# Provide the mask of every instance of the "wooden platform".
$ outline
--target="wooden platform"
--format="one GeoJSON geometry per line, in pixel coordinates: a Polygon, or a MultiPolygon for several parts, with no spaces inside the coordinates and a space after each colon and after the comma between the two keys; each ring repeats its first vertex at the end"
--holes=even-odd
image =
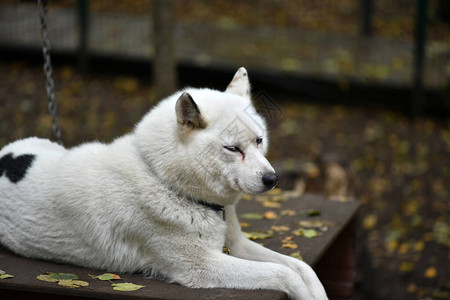
{"type": "MultiPolygon", "coordinates": [[[[354,276],[353,247],[355,240],[354,230],[356,213],[360,204],[356,201],[342,202],[326,200],[323,196],[309,195],[291,198],[281,203],[280,208],[268,208],[263,205],[263,199],[255,200],[242,200],[238,208],[238,213],[256,213],[263,214],[268,211],[274,211],[279,217],[274,220],[266,219],[256,220],[240,219],[251,226],[243,228],[243,231],[270,230],[273,225],[290,227],[288,231],[274,232],[274,237],[257,241],[263,243],[266,247],[285,254],[289,254],[299,251],[305,261],[313,266],[324,284],[331,299],[335,298],[344,299],[351,297],[354,276]],[[294,236],[292,242],[298,245],[298,249],[284,248],[281,241],[299,227],[298,220],[325,220],[331,222],[328,228],[322,235],[312,238],[307,238],[300,236],[294,236]],[[320,216],[300,216],[299,211],[313,209],[320,212],[320,216]],[[296,212],[295,216],[281,215],[282,210],[291,210],[296,212]]],[[[114,291],[111,287],[110,283],[93,279],[89,275],[99,275],[105,272],[89,269],[24,258],[13,254],[7,250],[0,249],[0,269],[16,277],[8,279],[0,279],[0,293],[2,299],[82,299],[86,298],[107,299],[261,299],[287,299],[283,292],[258,290],[252,291],[225,289],[189,289],[176,284],[170,284],[154,279],[147,279],[137,275],[120,275],[125,281],[146,286],[138,291],[128,292],[114,291]],[[80,279],[89,282],[89,286],[74,289],[60,286],[56,284],[37,280],[36,276],[45,272],[60,272],[77,274],[80,279]]]]}

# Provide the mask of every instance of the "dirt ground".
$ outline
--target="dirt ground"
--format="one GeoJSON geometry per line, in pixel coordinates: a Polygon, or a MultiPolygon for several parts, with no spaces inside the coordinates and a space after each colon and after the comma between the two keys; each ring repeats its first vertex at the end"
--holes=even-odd
{"type": "MultiPolygon", "coordinates": [[[[279,107],[279,113],[269,117],[271,144],[269,159],[285,169],[299,168],[312,182],[318,183],[310,187],[309,191],[324,193],[324,182],[326,175],[320,161],[338,163],[344,169],[349,182],[345,192],[359,199],[363,204],[359,219],[358,246],[357,299],[448,299],[450,290],[450,238],[449,214],[450,202],[450,120],[419,119],[412,121],[401,115],[385,109],[355,108],[336,105],[321,105],[307,104],[296,96],[284,96],[284,99],[274,99],[279,107]]],[[[60,121],[64,144],[69,147],[85,141],[96,140],[108,142],[120,135],[132,130],[133,126],[156,101],[152,87],[148,81],[135,77],[97,73],[82,76],[73,66],[59,66],[54,69],[60,121]]],[[[16,139],[33,135],[51,138],[43,75],[40,66],[16,61],[0,63],[0,147],[16,139]]]]}

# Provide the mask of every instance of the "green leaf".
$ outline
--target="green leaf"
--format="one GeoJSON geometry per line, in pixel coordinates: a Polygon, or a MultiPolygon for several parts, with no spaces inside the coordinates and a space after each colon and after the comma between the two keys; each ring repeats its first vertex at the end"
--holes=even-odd
{"type": "Polygon", "coordinates": [[[110,280],[114,280],[121,279],[119,275],[114,274],[110,273],[106,273],[101,275],[96,276],[90,275],[89,276],[95,279],[98,279],[104,281],[110,280]]]}
{"type": "Polygon", "coordinates": [[[114,290],[121,291],[135,291],[140,289],[146,286],[138,285],[131,283],[125,282],[127,283],[122,283],[114,284],[110,285],[112,286],[114,290]]]}
{"type": "Polygon", "coordinates": [[[300,260],[303,260],[303,256],[302,258],[300,251],[297,251],[292,253],[288,256],[290,256],[296,258],[300,260]]]}
{"type": "Polygon", "coordinates": [[[264,216],[258,213],[243,213],[245,214],[241,214],[240,217],[244,219],[256,220],[260,220],[264,218],[264,216]]]}
{"type": "Polygon", "coordinates": [[[313,209],[306,209],[308,210],[303,210],[299,212],[300,216],[304,217],[309,216],[319,216],[321,214],[320,211],[313,209]]]}
{"type": "Polygon", "coordinates": [[[4,273],[6,274],[1,274],[0,277],[0,279],[4,279],[13,278],[16,276],[8,274],[4,273]]]}
{"type": "Polygon", "coordinates": [[[311,238],[319,236],[319,233],[314,229],[304,229],[303,232],[303,236],[307,238],[311,238]]]}

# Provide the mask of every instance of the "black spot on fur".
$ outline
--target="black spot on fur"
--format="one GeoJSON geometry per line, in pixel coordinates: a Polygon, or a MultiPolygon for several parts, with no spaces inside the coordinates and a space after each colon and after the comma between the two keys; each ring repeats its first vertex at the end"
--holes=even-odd
{"type": "Polygon", "coordinates": [[[12,183],[16,183],[23,179],[26,174],[27,170],[29,169],[35,158],[35,155],[30,154],[26,154],[13,158],[12,153],[10,153],[0,158],[0,178],[5,174],[12,183]]]}

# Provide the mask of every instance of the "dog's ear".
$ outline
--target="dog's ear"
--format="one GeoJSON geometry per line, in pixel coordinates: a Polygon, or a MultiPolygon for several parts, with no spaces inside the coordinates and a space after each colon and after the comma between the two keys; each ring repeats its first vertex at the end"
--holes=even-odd
{"type": "Polygon", "coordinates": [[[177,120],[180,125],[185,128],[197,129],[201,129],[206,128],[207,123],[206,122],[201,114],[199,109],[197,105],[194,101],[190,94],[186,92],[182,92],[184,93],[178,98],[176,105],[176,112],[177,120]]]}
{"type": "Polygon", "coordinates": [[[238,70],[235,74],[232,80],[226,89],[225,92],[232,93],[248,99],[250,99],[250,84],[249,82],[247,70],[243,67],[242,67],[238,69],[238,70]]]}

